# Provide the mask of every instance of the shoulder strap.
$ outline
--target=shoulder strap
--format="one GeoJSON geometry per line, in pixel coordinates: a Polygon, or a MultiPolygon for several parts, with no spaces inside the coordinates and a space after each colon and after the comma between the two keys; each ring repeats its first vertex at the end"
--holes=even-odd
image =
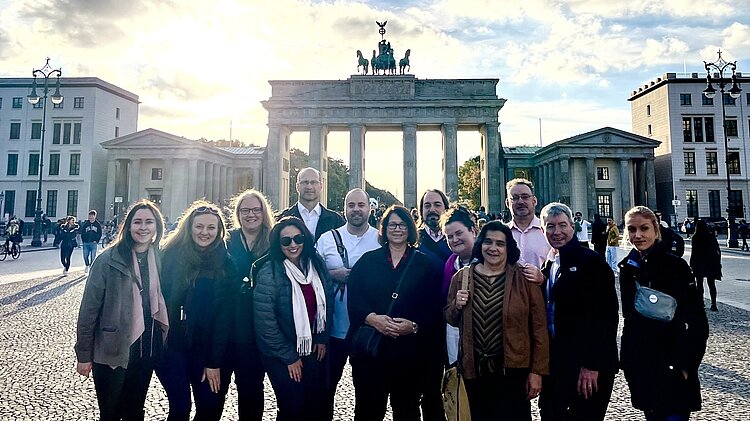
{"type": "Polygon", "coordinates": [[[400,288],[403,280],[409,269],[414,259],[414,255],[415,255],[417,251],[413,249],[410,256],[406,266],[401,274],[396,286],[395,291],[392,295],[392,299],[387,312],[386,315],[390,315],[392,311],[396,301],[399,295],[400,288]]]}
{"type": "Polygon", "coordinates": [[[463,274],[461,288],[463,290],[468,290],[469,272],[471,272],[471,265],[464,268],[463,267],[464,272],[463,274]]]}
{"type": "Polygon", "coordinates": [[[342,238],[340,233],[335,229],[330,229],[332,235],[336,244],[337,251],[341,257],[345,268],[350,269],[348,258],[348,253],[345,247],[344,247],[342,238]]]}

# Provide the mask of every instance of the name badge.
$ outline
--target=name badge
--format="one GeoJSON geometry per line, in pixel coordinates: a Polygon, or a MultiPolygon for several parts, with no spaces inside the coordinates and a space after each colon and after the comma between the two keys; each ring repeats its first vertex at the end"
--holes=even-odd
{"type": "Polygon", "coordinates": [[[568,270],[571,272],[575,272],[577,271],[577,267],[572,267],[568,270]]]}

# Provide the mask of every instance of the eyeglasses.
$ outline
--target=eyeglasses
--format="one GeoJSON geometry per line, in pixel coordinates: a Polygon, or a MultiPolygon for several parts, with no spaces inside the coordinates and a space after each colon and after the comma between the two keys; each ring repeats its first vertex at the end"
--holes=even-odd
{"type": "Polygon", "coordinates": [[[301,180],[297,182],[299,183],[297,184],[304,185],[312,185],[312,186],[320,184],[320,181],[318,180],[301,180]]]}
{"type": "Polygon", "coordinates": [[[531,199],[532,195],[527,194],[523,194],[521,195],[515,195],[510,197],[511,201],[516,202],[521,200],[523,201],[527,201],[531,199]]]}
{"type": "Polygon", "coordinates": [[[243,216],[247,216],[251,214],[251,213],[255,215],[260,215],[263,211],[262,207],[256,207],[252,208],[241,208],[239,209],[239,213],[243,216]]]}
{"type": "Polygon", "coordinates": [[[281,237],[280,242],[282,246],[286,247],[291,245],[292,241],[296,244],[298,245],[302,245],[306,237],[302,234],[298,234],[293,237],[281,237]]]}
{"type": "Polygon", "coordinates": [[[387,229],[391,231],[402,230],[406,230],[407,228],[407,224],[403,223],[394,223],[392,222],[387,224],[387,229]]]}
{"type": "Polygon", "coordinates": [[[210,213],[215,215],[219,215],[220,212],[219,209],[209,206],[201,206],[197,208],[196,207],[195,213],[198,214],[203,214],[210,213]]]}

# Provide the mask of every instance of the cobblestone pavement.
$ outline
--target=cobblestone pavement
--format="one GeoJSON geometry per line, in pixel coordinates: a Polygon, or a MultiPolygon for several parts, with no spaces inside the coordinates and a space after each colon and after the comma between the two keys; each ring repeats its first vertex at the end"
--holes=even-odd
{"type": "MultiPolygon", "coordinates": [[[[76,375],[73,347],[75,336],[75,320],[85,282],[84,272],[76,271],[65,277],[57,275],[0,284],[0,420],[93,420],[98,416],[93,381],[76,375]]],[[[724,304],[718,312],[708,313],[711,330],[707,353],[700,370],[703,388],[704,410],[694,415],[693,420],[750,420],[750,311],[724,304]]],[[[628,389],[620,373],[617,378],[607,417],[608,420],[639,420],[643,415],[630,407],[628,389]]],[[[164,420],[168,410],[166,397],[158,381],[154,376],[146,404],[146,419],[164,420]]],[[[352,420],[354,397],[348,368],[339,390],[336,407],[336,419],[352,420]]],[[[738,293],[724,295],[750,308],[750,295],[747,282],[727,279],[719,285],[720,302],[724,285],[729,281],[735,281],[738,293]]],[[[750,259],[741,255],[737,261],[725,259],[725,272],[745,276],[750,259]]],[[[232,385],[225,409],[224,420],[236,419],[236,391],[232,385]]],[[[272,390],[266,381],[266,420],[274,420],[275,407],[272,390]]],[[[36,266],[29,258],[28,272],[33,272],[36,266]]],[[[539,420],[538,411],[533,403],[534,420],[539,420]]],[[[0,274],[4,262],[0,262],[0,274]]]]}

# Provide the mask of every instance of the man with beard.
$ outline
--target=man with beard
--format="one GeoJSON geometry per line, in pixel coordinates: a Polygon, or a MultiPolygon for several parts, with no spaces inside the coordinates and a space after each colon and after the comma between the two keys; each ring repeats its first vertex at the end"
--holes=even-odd
{"type": "Polygon", "coordinates": [[[330,382],[327,397],[328,412],[327,419],[332,419],[335,393],[337,385],[341,378],[348,356],[349,344],[345,341],[350,324],[348,315],[347,290],[348,278],[352,268],[362,255],[369,251],[379,248],[378,235],[378,230],[368,224],[368,216],[370,212],[369,197],[363,189],[355,188],[347,193],[344,202],[344,209],[347,223],[342,227],[323,233],[315,246],[319,254],[323,257],[330,277],[337,285],[334,297],[334,306],[333,325],[330,335],[328,349],[330,382]]]}
{"type": "Polygon", "coordinates": [[[294,216],[303,220],[310,232],[314,234],[316,241],[324,233],[335,228],[341,227],[345,222],[341,215],[325,208],[320,202],[320,196],[322,189],[319,171],[310,167],[303,169],[298,173],[296,187],[298,194],[298,202],[280,213],[277,217],[277,220],[287,216],[294,216]]]}
{"type": "Polygon", "coordinates": [[[541,268],[546,259],[550,247],[545,238],[540,219],[535,215],[534,211],[538,202],[533,190],[533,183],[527,179],[515,178],[506,183],[506,205],[511,211],[512,218],[508,225],[521,252],[520,263],[528,263],[537,267],[541,268]]]}

